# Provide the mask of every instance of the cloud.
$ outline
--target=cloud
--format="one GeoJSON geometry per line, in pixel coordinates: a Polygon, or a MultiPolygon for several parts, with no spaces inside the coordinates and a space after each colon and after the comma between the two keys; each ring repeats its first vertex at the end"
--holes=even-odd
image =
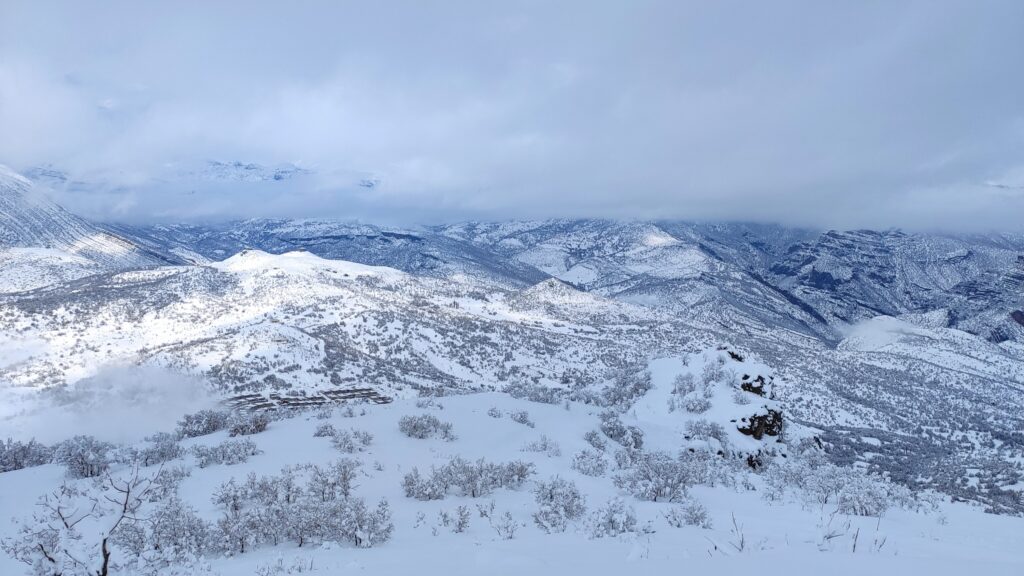
{"type": "Polygon", "coordinates": [[[215,401],[199,379],[152,367],[124,366],[107,366],[95,375],[64,388],[32,394],[19,393],[11,388],[4,389],[3,415],[0,419],[0,436],[26,440],[33,437],[45,443],[57,442],[78,434],[91,434],[105,441],[133,442],[160,431],[171,432],[182,415],[215,406],[215,401]]]}
{"type": "Polygon", "coordinates": [[[726,2],[546,3],[301,2],[288,5],[246,2],[106,3],[103,9],[76,2],[37,3],[6,2],[0,29],[0,160],[19,167],[52,162],[89,181],[104,182],[103,193],[66,199],[96,216],[121,219],[323,215],[411,221],[557,216],[649,217],[764,220],[814,226],[1020,228],[1021,195],[994,197],[985,182],[1005,179],[1024,167],[1024,77],[1016,73],[1024,42],[1016,27],[1024,16],[1020,2],[743,3],[726,2]],[[268,202],[251,202],[251,187],[201,189],[201,201],[182,203],[174,187],[195,186],[167,179],[168,166],[210,159],[295,163],[316,169],[320,177],[255,193],[268,202]],[[370,174],[381,183],[369,192],[336,175],[370,174]]]}

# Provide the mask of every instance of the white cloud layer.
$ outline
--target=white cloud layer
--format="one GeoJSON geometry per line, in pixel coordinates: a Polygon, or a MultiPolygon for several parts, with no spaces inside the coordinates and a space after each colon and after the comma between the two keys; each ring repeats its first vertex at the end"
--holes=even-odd
{"type": "Polygon", "coordinates": [[[111,442],[133,442],[159,431],[173,432],[177,422],[183,415],[202,409],[216,407],[216,402],[201,379],[151,367],[123,366],[105,366],[97,374],[67,387],[38,394],[7,388],[0,388],[0,438],[35,439],[45,443],[55,443],[75,435],[86,434],[111,442]]]}
{"type": "Polygon", "coordinates": [[[0,161],[21,169],[49,162],[81,177],[109,183],[103,192],[68,200],[93,216],[124,219],[260,216],[333,216],[410,221],[559,216],[646,217],[763,220],[823,227],[1020,228],[1024,206],[1024,75],[1018,73],[1024,51],[1024,3],[1015,1],[957,2],[391,2],[100,2],[5,0],[0,8],[0,161]],[[186,204],[174,186],[157,184],[170,162],[178,165],[207,159],[296,164],[313,168],[322,176],[251,196],[244,186],[204,189],[186,204]],[[362,189],[335,175],[369,174],[381,181],[373,190],[362,189]]]}

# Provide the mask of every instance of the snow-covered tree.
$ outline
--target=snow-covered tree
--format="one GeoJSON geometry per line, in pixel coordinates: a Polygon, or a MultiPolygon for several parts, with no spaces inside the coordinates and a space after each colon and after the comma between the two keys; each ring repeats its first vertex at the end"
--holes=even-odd
{"type": "Polygon", "coordinates": [[[40,499],[33,517],[24,522],[15,536],[3,540],[1,546],[10,556],[28,565],[31,573],[36,576],[107,576],[117,570],[127,558],[115,550],[116,535],[138,520],[138,511],[145,501],[145,495],[151,484],[151,478],[140,476],[137,466],[125,477],[114,476],[108,473],[90,490],[84,490],[74,485],[65,484],[40,499]]]}
{"type": "Polygon", "coordinates": [[[399,419],[399,430],[408,437],[420,439],[424,439],[434,437],[439,437],[447,441],[453,441],[455,437],[451,423],[441,421],[433,415],[427,414],[420,415],[406,415],[399,419]]]}
{"type": "Polygon", "coordinates": [[[606,458],[598,451],[588,449],[584,449],[574,455],[571,465],[571,468],[587,476],[592,476],[596,477],[603,476],[608,470],[609,464],[606,458]]]}
{"type": "Polygon", "coordinates": [[[5,441],[0,441],[0,473],[47,464],[53,459],[53,450],[31,438],[28,442],[15,441],[9,438],[5,441]]]}
{"type": "Polygon", "coordinates": [[[525,410],[520,410],[516,411],[510,411],[508,414],[510,420],[517,423],[525,425],[531,428],[535,427],[534,422],[530,418],[529,413],[525,410]]]}
{"type": "Polygon", "coordinates": [[[603,453],[607,448],[607,441],[600,431],[594,430],[589,430],[584,436],[584,440],[596,450],[603,453]]]}
{"type": "Polygon", "coordinates": [[[193,414],[185,415],[178,424],[177,428],[177,432],[180,437],[189,438],[207,435],[226,428],[229,424],[230,414],[224,411],[212,410],[206,409],[193,414]]]}
{"type": "Polygon", "coordinates": [[[529,452],[543,453],[550,457],[556,457],[561,456],[561,449],[557,442],[545,435],[542,435],[539,439],[529,442],[523,446],[522,451],[529,452]]]}
{"type": "Polygon", "coordinates": [[[637,532],[638,521],[634,509],[621,498],[613,497],[602,507],[591,514],[586,523],[586,532],[591,538],[614,537],[624,533],[637,532]]]}
{"type": "Polygon", "coordinates": [[[618,474],[614,479],[615,485],[642,500],[675,502],[681,500],[686,494],[687,488],[698,481],[693,471],[686,461],[663,452],[644,453],[633,467],[618,474]]]}
{"type": "Polygon", "coordinates": [[[234,465],[248,461],[249,457],[262,453],[257,446],[251,439],[241,439],[239,440],[227,440],[216,446],[207,446],[197,445],[192,447],[192,452],[195,457],[200,468],[204,468],[216,464],[234,465]]]}
{"type": "Polygon", "coordinates": [[[652,385],[650,372],[643,366],[630,366],[614,370],[609,378],[610,383],[602,392],[602,405],[612,408],[622,413],[639,398],[651,389],[652,385]]]}
{"type": "Polygon", "coordinates": [[[615,412],[611,411],[605,411],[600,414],[600,430],[610,439],[626,448],[633,449],[641,449],[643,446],[643,433],[640,429],[633,426],[626,426],[615,412]]]}
{"type": "Polygon", "coordinates": [[[67,474],[70,478],[88,478],[101,476],[107,470],[111,463],[111,454],[115,448],[113,444],[100,441],[91,436],[79,435],[55,445],[53,458],[55,462],[65,465],[67,474]]]}
{"type": "Polygon", "coordinates": [[[338,450],[344,453],[350,454],[363,451],[372,444],[373,438],[372,434],[362,430],[353,429],[349,430],[336,430],[332,437],[332,445],[338,450]]]}
{"type": "Polygon", "coordinates": [[[238,436],[258,434],[266,430],[270,422],[269,416],[263,412],[254,412],[250,413],[235,413],[230,416],[228,423],[229,436],[233,437],[238,436]]]}
{"type": "Polygon", "coordinates": [[[715,452],[728,450],[729,446],[729,440],[728,435],[724,427],[720,424],[716,422],[711,422],[705,419],[696,419],[685,422],[685,436],[690,439],[707,442],[710,449],[715,452]]]}
{"type": "Polygon", "coordinates": [[[335,435],[337,431],[334,425],[330,423],[321,423],[317,428],[314,433],[314,437],[331,437],[335,435]]]}
{"type": "Polygon", "coordinates": [[[670,526],[678,528],[684,526],[694,526],[709,530],[712,526],[710,517],[706,508],[699,502],[687,496],[679,505],[672,508],[663,514],[666,521],[670,526]]]}
{"type": "Polygon", "coordinates": [[[195,510],[176,496],[172,496],[158,505],[135,522],[125,523],[115,535],[115,542],[126,549],[135,560],[134,567],[140,573],[151,574],[174,565],[194,561],[205,553],[209,545],[210,525],[196,514],[195,510]]]}
{"type": "Polygon", "coordinates": [[[548,533],[565,531],[569,522],[581,518],[586,511],[586,501],[574,483],[565,480],[557,476],[546,482],[539,482],[534,490],[535,499],[539,507],[533,516],[536,524],[548,533]]]}
{"type": "Polygon", "coordinates": [[[501,464],[490,463],[482,458],[472,462],[456,457],[441,467],[432,467],[430,474],[426,477],[415,468],[403,478],[403,488],[406,496],[424,500],[443,499],[449,490],[455,490],[462,495],[476,498],[487,495],[499,488],[519,488],[534,472],[533,464],[520,461],[514,461],[501,464]]]}
{"type": "Polygon", "coordinates": [[[176,435],[168,433],[158,433],[147,438],[149,445],[138,451],[137,457],[143,466],[150,466],[167,462],[181,457],[184,453],[184,449],[182,448],[176,435]]]}
{"type": "Polygon", "coordinates": [[[309,466],[309,479],[307,485],[307,491],[321,502],[327,502],[350,497],[357,486],[355,482],[358,477],[361,464],[357,459],[343,458],[325,467],[315,465],[309,466]]]}

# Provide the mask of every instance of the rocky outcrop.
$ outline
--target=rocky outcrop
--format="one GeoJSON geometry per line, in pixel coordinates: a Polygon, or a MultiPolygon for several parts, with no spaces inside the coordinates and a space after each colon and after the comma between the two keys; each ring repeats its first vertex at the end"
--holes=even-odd
{"type": "Polygon", "coordinates": [[[765,412],[741,419],[741,424],[737,424],[737,429],[742,433],[760,441],[766,436],[778,436],[782,433],[783,427],[783,417],[782,412],[771,408],[763,407],[765,412]]]}

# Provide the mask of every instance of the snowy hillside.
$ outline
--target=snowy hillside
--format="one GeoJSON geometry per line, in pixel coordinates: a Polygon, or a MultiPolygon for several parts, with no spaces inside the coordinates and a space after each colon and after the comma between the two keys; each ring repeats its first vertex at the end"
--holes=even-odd
{"type": "Polygon", "coordinates": [[[552,276],[586,291],[661,308],[677,314],[735,325],[780,327],[835,343],[848,325],[877,316],[946,311],[946,324],[993,341],[1024,341],[1024,326],[1010,314],[1019,310],[1024,319],[1024,236],[1007,234],[987,236],[828,231],[824,233],[769,226],[667,222],[619,222],[596,220],[556,220],[533,222],[473,223],[405,230],[329,221],[252,220],[215,226],[178,225],[150,227],[109,226],[112,231],[161,251],[189,250],[216,261],[246,248],[278,253],[301,249],[326,257],[392,267],[420,275],[444,276],[459,273],[512,286],[528,286],[552,276]]]}
{"type": "MultiPolygon", "coordinates": [[[[983,566],[989,573],[1019,573],[1024,562],[1011,543],[1024,506],[1024,239],[1013,236],[950,236],[863,232],[815,232],[754,225],[576,220],[463,224],[406,230],[327,220],[252,220],[219,224],[94,225],[49,202],[21,176],[0,174],[0,439],[0,506],[7,516],[43,515],[19,535],[14,524],[0,531],[9,559],[0,560],[0,573],[19,573],[22,561],[50,567],[38,544],[65,554],[66,574],[96,573],[68,557],[94,558],[97,536],[109,532],[120,574],[278,574],[361,569],[375,574],[409,571],[408,559],[450,573],[563,573],[589,561],[594,573],[661,572],[685,563],[712,572],[819,569],[894,572],[983,566]],[[136,480],[161,494],[140,500],[128,533],[110,532],[110,499],[136,480]],[[29,496],[55,490],[60,505],[95,510],[78,528],[60,527],[29,496]],[[330,499],[321,483],[333,474],[359,485],[343,495],[335,478],[330,499]],[[185,413],[209,408],[166,436],[185,413]],[[154,523],[156,518],[184,518],[186,525],[154,523]],[[163,461],[168,474],[151,483],[163,461]]],[[[304,172],[228,163],[208,166],[201,178],[242,183],[304,177],[304,172]]]]}
{"type": "Polygon", "coordinates": [[[55,282],[81,277],[95,271],[131,269],[181,262],[160,252],[146,250],[129,240],[104,230],[73,215],[48,199],[42,191],[35,189],[30,181],[0,165],[0,256],[5,264],[0,276],[0,291],[11,291],[34,288],[55,282]]]}
{"type": "MultiPolygon", "coordinates": [[[[651,386],[617,424],[596,406],[576,401],[547,404],[488,393],[284,413],[252,429],[252,418],[216,425],[213,412],[181,423],[176,432],[125,448],[93,443],[89,469],[71,461],[0,473],[0,507],[31,531],[55,516],[28,496],[53,492],[49,504],[69,506],[100,498],[97,508],[75,508],[75,528],[54,527],[56,539],[32,549],[38,538],[12,524],[0,530],[12,558],[0,559],[0,571],[15,574],[27,568],[22,562],[49,564],[44,554],[68,552],[76,561],[61,560],[68,573],[100,563],[101,537],[120,519],[107,544],[116,573],[241,575],[365,573],[566,574],[674,573],[682,565],[711,574],[827,572],[841,574],[959,573],[970,568],[994,575],[1017,574],[1024,566],[1017,544],[1018,518],[990,515],[925,494],[911,495],[875,476],[827,466],[805,430],[789,428],[781,444],[771,435],[762,441],[740,434],[728,418],[756,410],[760,396],[711,380],[710,408],[701,414],[669,408],[674,382],[690,378],[703,387],[703,373],[748,368],[720,351],[658,360],[651,363],[651,386]],[[743,456],[766,446],[787,457],[761,471],[752,470],[743,456]],[[107,487],[80,476],[93,473],[109,478],[107,487]],[[635,424],[640,431],[623,435],[616,431],[635,424]],[[125,501],[130,518],[121,520],[125,501]]],[[[82,445],[73,443],[56,451],[73,455],[82,445]]]]}

